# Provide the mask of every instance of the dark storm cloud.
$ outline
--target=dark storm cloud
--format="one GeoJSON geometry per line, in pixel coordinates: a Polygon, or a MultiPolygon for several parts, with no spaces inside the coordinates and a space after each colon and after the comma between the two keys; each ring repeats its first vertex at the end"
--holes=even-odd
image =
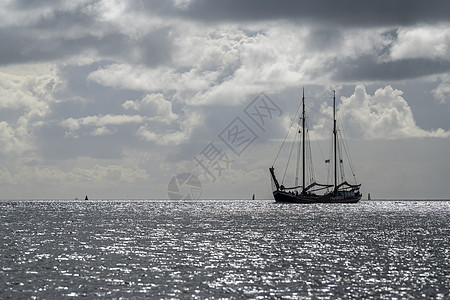
{"type": "Polygon", "coordinates": [[[296,21],[304,21],[322,24],[337,24],[349,26],[410,25],[419,22],[437,22],[450,20],[450,2],[445,0],[434,1],[384,0],[363,1],[359,0],[343,0],[339,1],[321,0],[310,1],[306,0],[299,1],[285,0],[232,0],[222,1],[194,0],[187,8],[178,10],[181,16],[207,21],[258,21],[272,19],[290,19],[296,21]]]}
{"type": "Polygon", "coordinates": [[[171,60],[172,42],[169,37],[170,28],[164,26],[153,30],[136,38],[113,30],[110,25],[97,21],[95,17],[86,12],[86,7],[78,6],[70,10],[59,9],[55,3],[52,10],[52,1],[29,1],[15,1],[11,8],[31,16],[37,13],[33,9],[49,9],[50,13],[45,13],[39,18],[29,24],[23,22],[19,25],[0,28],[0,65],[7,65],[21,63],[49,61],[69,58],[81,54],[85,51],[93,51],[102,59],[111,59],[119,61],[125,61],[153,66],[166,63],[171,60]]]}
{"type": "Polygon", "coordinates": [[[119,61],[125,60],[136,63],[142,63],[152,67],[161,64],[171,61],[172,44],[168,37],[168,29],[161,28],[154,31],[144,36],[140,40],[132,39],[125,35],[117,33],[109,34],[103,37],[98,37],[90,35],[76,38],[46,37],[40,37],[32,33],[27,29],[22,29],[13,31],[5,29],[0,29],[0,54],[0,65],[58,60],[70,57],[81,53],[86,50],[94,50],[98,55],[104,59],[115,59],[119,61]]]}
{"type": "MultiPolygon", "coordinates": [[[[32,25],[32,29],[54,31],[63,31],[74,27],[85,28],[91,28],[95,25],[95,21],[91,16],[84,13],[82,7],[76,7],[71,10],[52,9],[52,6],[49,6],[50,13],[45,14],[38,20],[32,25]]],[[[32,7],[23,7],[24,12],[28,10],[32,7]]]]}
{"type": "Polygon", "coordinates": [[[333,76],[335,80],[344,81],[349,81],[372,80],[379,81],[394,80],[413,79],[429,75],[445,73],[450,71],[450,61],[434,60],[424,58],[410,59],[403,59],[395,61],[385,62],[380,62],[374,61],[372,57],[363,56],[356,59],[350,60],[344,60],[336,62],[333,76]]]}
{"type": "Polygon", "coordinates": [[[26,29],[21,29],[12,31],[7,29],[0,29],[0,40],[2,41],[0,45],[0,65],[4,65],[20,63],[35,62],[51,60],[63,58],[80,52],[84,47],[84,43],[91,38],[90,38],[76,39],[69,40],[63,39],[41,38],[31,33],[26,29]]]}
{"type": "Polygon", "coordinates": [[[62,1],[56,0],[14,0],[16,1],[12,1],[12,8],[17,9],[30,9],[42,7],[50,7],[60,3],[62,1]]]}
{"type": "Polygon", "coordinates": [[[328,50],[338,48],[342,44],[343,40],[341,31],[334,28],[313,28],[309,33],[306,42],[308,49],[315,51],[320,51],[325,49],[328,50]]]}

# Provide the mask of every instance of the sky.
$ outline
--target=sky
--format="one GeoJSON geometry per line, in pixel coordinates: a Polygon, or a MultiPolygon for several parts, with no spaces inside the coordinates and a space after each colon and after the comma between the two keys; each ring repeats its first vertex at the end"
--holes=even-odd
{"type": "Polygon", "coordinates": [[[87,195],[93,199],[168,199],[172,192],[204,198],[271,198],[271,187],[268,169],[273,163],[280,177],[287,157],[274,159],[300,102],[304,88],[312,139],[322,146],[312,146],[318,177],[328,156],[327,135],[331,129],[332,90],[336,91],[337,117],[347,138],[357,182],[361,183],[364,196],[371,192],[372,198],[397,199],[421,199],[450,198],[450,11],[450,1],[387,0],[369,1],[352,0],[332,1],[245,0],[209,1],[205,0],[125,1],[104,0],[52,1],[0,0],[0,199],[73,199],[87,195]]]}

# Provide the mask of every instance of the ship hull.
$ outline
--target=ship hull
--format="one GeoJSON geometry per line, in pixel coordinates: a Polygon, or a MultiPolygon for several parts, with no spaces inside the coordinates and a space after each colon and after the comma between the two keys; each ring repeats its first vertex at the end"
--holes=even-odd
{"type": "Polygon", "coordinates": [[[319,195],[310,194],[304,195],[298,195],[291,193],[277,190],[272,193],[276,202],[283,203],[297,203],[302,204],[325,203],[357,203],[361,198],[361,194],[357,193],[353,195],[349,196],[349,195],[345,196],[340,194],[336,195],[331,194],[319,195]]]}

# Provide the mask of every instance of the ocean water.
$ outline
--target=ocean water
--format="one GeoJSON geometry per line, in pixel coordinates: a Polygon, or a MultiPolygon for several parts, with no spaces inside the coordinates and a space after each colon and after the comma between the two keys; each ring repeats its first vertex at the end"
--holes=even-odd
{"type": "Polygon", "coordinates": [[[448,299],[450,295],[450,201],[362,201],[357,204],[340,205],[314,204],[309,205],[277,204],[272,201],[227,201],[0,201],[0,299],[39,298],[54,299],[84,297],[93,298],[245,298],[324,299],[347,298],[367,299],[396,298],[448,299]]]}

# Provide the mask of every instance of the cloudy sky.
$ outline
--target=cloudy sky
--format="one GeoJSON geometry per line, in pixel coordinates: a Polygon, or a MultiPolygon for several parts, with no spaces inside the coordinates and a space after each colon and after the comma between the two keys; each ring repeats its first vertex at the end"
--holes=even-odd
{"type": "MultiPolygon", "coordinates": [[[[357,178],[363,185],[363,194],[371,193],[373,198],[450,198],[450,1],[376,1],[344,0],[340,1],[240,0],[214,1],[210,0],[62,1],[0,0],[0,182],[2,199],[58,198],[71,199],[88,194],[91,198],[168,198],[168,184],[173,176],[184,173],[195,174],[201,180],[203,198],[249,198],[254,193],[258,199],[271,197],[268,169],[272,164],[290,121],[296,111],[304,86],[313,138],[323,143],[328,129],[333,88],[338,99],[338,116],[347,137],[357,178]]],[[[313,153],[319,162],[327,157],[329,147],[325,145],[313,153]]],[[[316,174],[323,166],[319,163],[316,174]]]]}

